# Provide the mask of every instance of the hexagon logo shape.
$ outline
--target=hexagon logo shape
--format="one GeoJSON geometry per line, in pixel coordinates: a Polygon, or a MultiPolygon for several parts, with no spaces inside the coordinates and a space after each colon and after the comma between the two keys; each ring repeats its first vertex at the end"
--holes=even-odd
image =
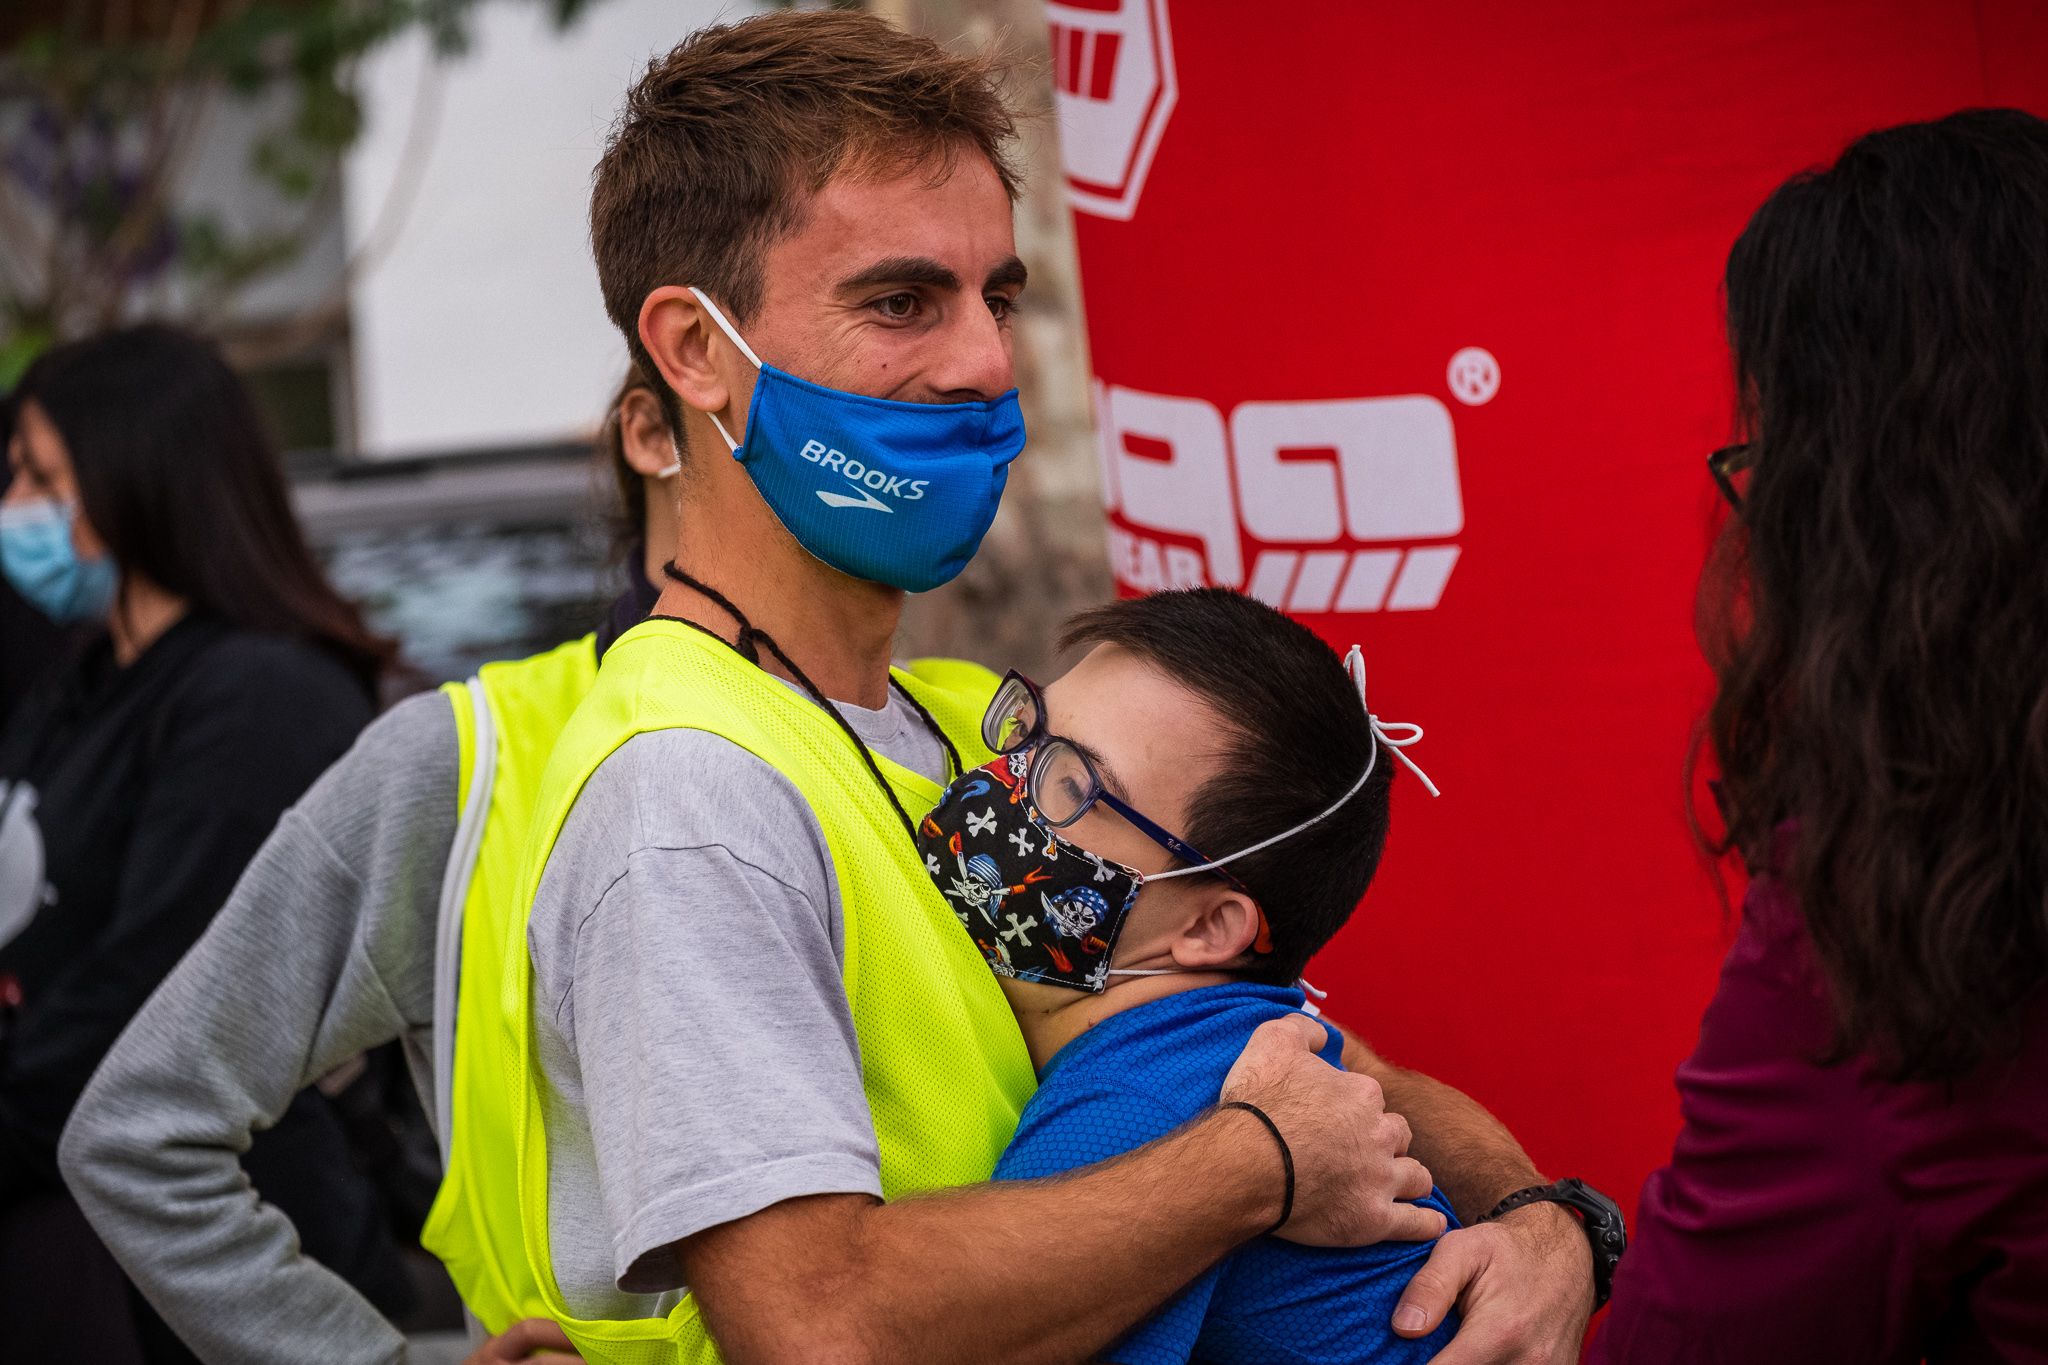
{"type": "Polygon", "coordinates": [[[1126,222],[1135,214],[1144,183],[1178,97],[1166,0],[1046,0],[1051,30],[1055,98],[1068,200],[1077,211],[1126,222]]]}

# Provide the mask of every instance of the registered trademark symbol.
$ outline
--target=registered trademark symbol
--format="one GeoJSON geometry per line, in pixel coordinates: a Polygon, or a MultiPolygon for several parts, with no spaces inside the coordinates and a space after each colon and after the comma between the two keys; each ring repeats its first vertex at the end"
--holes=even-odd
{"type": "Polygon", "coordinates": [[[1452,395],[1463,404],[1473,406],[1485,405],[1495,397],[1501,385],[1500,365],[1492,353],[1482,347],[1468,346],[1459,350],[1451,357],[1447,370],[1447,381],[1452,395]]]}

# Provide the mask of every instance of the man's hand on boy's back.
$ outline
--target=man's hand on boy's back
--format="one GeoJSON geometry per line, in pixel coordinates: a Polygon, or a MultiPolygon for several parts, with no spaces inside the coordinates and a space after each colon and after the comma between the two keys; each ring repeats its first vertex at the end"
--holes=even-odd
{"type": "MultiPolygon", "coordinates": [[[[1093,1358],[1230,1251],[1268,1231],[1280,1217],[1286,1190],[1279,1148],[1258,1118],[1239,1110],[1214,1111],[1136,1150],[1051,1180],[1002,1181],[881,1202],[850,1194],[793,1198],[695,1234],[676,1245],[681,1271],[727,1361],[968,1362],[996,1359],[1034,1365],[1093,1358]]],[[[1317,1055],[1328,1035],[1304,1019],[1276,1021],[1257,1030],[1225,1084],[1224,1098],[1258,1106],[1282,1130],[1292,1155],[1297,1195],[1286,1235],[1329,1245],[1426,1238],[1442,1228],[1440,1216],[1397,1201],[1428,1190],[1429,1174],[1405,1154],[1410,1137],[1405,1121],[1387,1116],[1378,1084],[1327,1065],[1317,1055]]]]}
{"type": "Polygon", "coordinates": [[[1571,1365],[1577,1361],[1592,1306],[1590,1247],[1574,1216],[1553,1203],[1517,1209],[1500,1220],[1450,1232],[1406,1288],[1392,1318],[1398,1336],[1423,1337],[1436,1329],[1455,1303],[1464,1316],[1454,1340],[1435,1358],[1439,1365],[1571,1365]]]}
{"type": "Polygon", "coordinates": [[[1444,1233],[1447,1224],[1441,1213],[1402,1201],[1421,1199],[1432,1191],[1431,1172],[1407,1154],[1412,1136],[1406,1119],[1387,1112],[1381,1086],[1373,1078],[1328,1066],[1318,1055],[1330,1036],[1323,1025],[1299,1013],[1261,1024],[1224,1080],[1221,1101],[1254,1104],[1271,1119],[1288,1146],[1294,1173],[1294,1211],[1277,1235],[1307,1245],[1361,1246],[1389,1240],[1424,1241],[1444,1233]]]}
{"type": "Polygon", "coordinates": [[[1415,1339],[1433,1331],[1455,1304],[1462,1316],[1458,1333],[1437,1359],[1445,1365],[1566,1365],[1576,1361],[1593,1304],[1591,1250],[1575,1216],[1554,1204],[1533,1204],[1492,1222],[1477,1222],[1506,1193],[1545,1181],[1506,1128],[1469,1097],[1429,1077],[1389,1064],[1358,1037],[1347,1032],[1343,1063],[1352,1072],[1371,1074],[1381,1082],[1390,1102],[1420,1127],[1419,1148],[1434,1161],[1445,1193],[1468,1226],[1445,1235],[1405,1291],[1391,1319],[1398,1335],[1415,1339]]]}

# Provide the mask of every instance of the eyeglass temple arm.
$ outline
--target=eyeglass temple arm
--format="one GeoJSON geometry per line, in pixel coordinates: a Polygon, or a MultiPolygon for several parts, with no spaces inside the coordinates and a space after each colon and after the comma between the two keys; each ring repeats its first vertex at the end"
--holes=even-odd
{"type": "MultiPolygon", "coordinates": [[[[1213,862],[1184,840],[1167,831],[1104,788],[1098,787],[1097,799],[1154,841],[1176,858],[1193,867],[1213,862]]],[[[1212,869],[1238,889],[1243,890],[1242,883],[1224,867],[1217,866],[1212,869]]],[[[1163,875],[1177,875],[1178,870],[1163,875]]],[[[1152,874],[1156,880],[1161,874],[1152,874]]]]}

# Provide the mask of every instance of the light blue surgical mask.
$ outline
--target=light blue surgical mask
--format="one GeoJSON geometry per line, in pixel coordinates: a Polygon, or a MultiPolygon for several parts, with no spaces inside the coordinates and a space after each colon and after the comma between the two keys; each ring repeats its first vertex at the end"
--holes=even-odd
{"type": "Polygon", "coordinates": [[[763,363],[709,297],[692,288],[714,322],[759,371],[741,440],[737,442],[713,413],[712,420],[778,520],[812,556],[849,575],[916,593],[954,579],[972,557],[995,518],[1011,463],[1023,449],[1025,432],[1016,390],[979,403],[924,404],[869,397],[817,385],[763,363]]]}
{"type": "Polygon", "coordinates": [[[60,624],[104,619],[112,606],[118,582],[118,569],[110,557],[87,559],[79,557],[70,531],[76,510],[68,500],[47,499],[0,505],[0,571],[28,603],[60,624]]]}

